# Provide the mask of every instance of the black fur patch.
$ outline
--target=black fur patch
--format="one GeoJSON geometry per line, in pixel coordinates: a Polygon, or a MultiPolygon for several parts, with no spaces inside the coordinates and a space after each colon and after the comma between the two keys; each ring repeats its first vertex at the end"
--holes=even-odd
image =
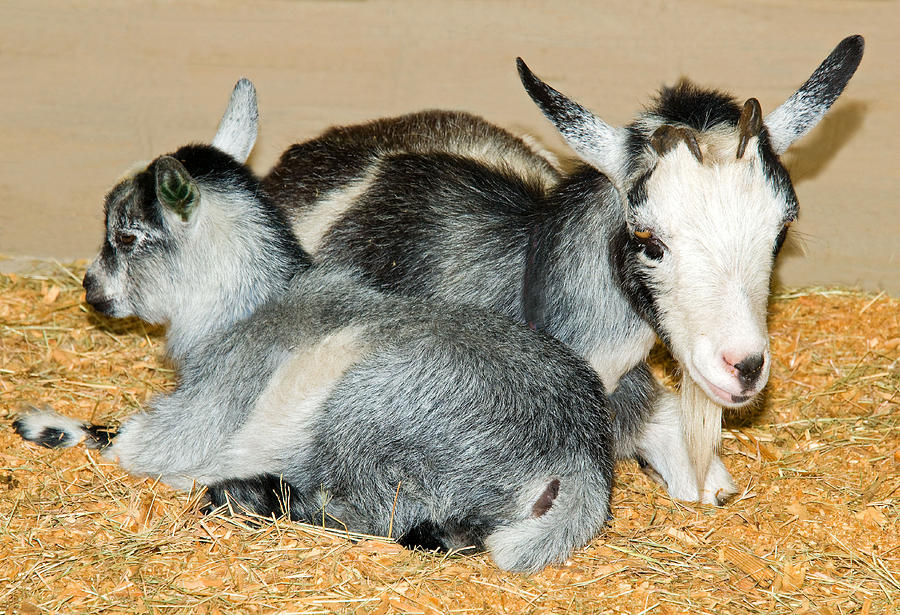
{"type": "Polygon", "coordinates": [[[788,225],[783,226],[776,238],[773,248],[773,255],[776,256],[779,254],[782,249],[788,233],[788,225]]]}
{"type": "MultiPolygon", "coordinates": [[[[448,154],[431,153],[427,155],[399,154],[385,159],[373,184],[330,230],[318,255],[320,259],[359,267],[384,290],[428,296],[444,277],[442,246],[447,244],[444,216],[453,217],[455,228],[461,228],[465,219],[487,225],[506,216],[526,226],[535,202],[541,202],[542,189],[514,175],[485,167],[476,161],[448,154]]],[[[499,249],[506,253],[522,251],[525,232],[504,232],[498,243],[504,243],[499,249]]]]}
{"type": "Polygon", "coordinates": [[[398,544],[410,550],[441,551],[446,551],[448,550],[444,542],[444,532],[431,521],[427,521],[415,526],[414,526],[397,539],[398,544]]]}
{"type": "Polygon", "coordinates": [[[784,200],[788,207],[785,213],[785,219],[790,220],[796,219],[799,209],[799,203],[790,176],[778,157],[774,152],[770,144],[768,131],[764,128],[759,135],[759,151],[765,177],[774,190],[784,200]]]}
{"type": "Polygon", "coordinates": [[[522,289],[522,319],[532,330],[543,331],[546,327],[546,276],[545,271],[548,252],[540,226],[535,225],[529,233],[522,289]]]}
{"type": "Polygon", "coordinates": [[[670,345],[670,339],[667,333],[662,329],[658,306],[651,284],[642,264],[637,260],[637,253],[640,249],[624,224],[613,236],[609,246],[609,252],[610,264],[616,277],[617,283],[634,310],[644,318],[666,345],[670,345]]]}
{"type": "Polygon", "coordinates": [[[858,34],[844,38],[826,58],[800,89],[807,93],[806,97],[821,101],[822,107],[829,108],[842,92],[858,67],[864,53],[864,38],[858,34]]]}
{"type": "Polygon", "coordinates": [[[340,129],[333,129],[321,137],[308,142],[293,145],[284,152],[276,165],[262,181],[263,190],[274,198],[277,205],[284,210],[289,210],[322,197],[324,193],[346,186],[348,182],[362,175],[366,168],[371,164],[372,156],[361,148],[352,146],[344,147],[340,129]]]}
{"type": "Polygon", "coordinates": [[[208,506],[204,511],[208,513],[217,508],[227,506],[236,513],[269,518],[279,518],[286,515],[293,521],[309,521],[301,510],[295,489],[281,477],[270,474],[264,474],[244,479],[232,479],[209,485],[207,489],[208,506]]]}
{"type": "Polygon", "coordinates": [[[638,177],[634,182],[628,192],[627,197],[628,204],[631,209],[635,209],[645,204],[648,200],[648,196],[646,184],[655,168],[651,168],[638,177]]]}
{"type": "Polygon", "coordinates": [[[451,519],[439,524],[429,520],[415,525],[398,538],[397,542],[406,548],[433,551],[444,551],[457,550],[465,548],[475,552],[484,550],[484,541],[497,527],[496,520],[470,517],[462,519],[451,519]]]}
{"type": "Polygon", "coordinates": [[[541,517],[550,510],[555,500],[559,493],[560,483],[559,479],[553,479],[547,486],[544,491],[534,503],[532,509],[532,513],[534,517],[541,517]]]}
{"type": "Polygon", "coordinates": [[[700,87],[683,78],[673,86],[662,88],[658,96],[649,110],[652,114],[660,116],[666,124],[682,124],[702,132],[720,125],[736,126],[740,117],[741,108],[733,96],[714,90],[700,87]]]}
{"type": "Polygon", "coordinates": [[[99,425],[87,425],[84,429],[93,441],[94,445],[90,448],[96,448],[103,449],[109,446],[117,435],[118,433],[118,428],[109,426],[99,425]]]}
{"type": "Polygon", "coordinates": [[[26,437],[24,432],[25,428],[22,419],[16,419],[12,424],[14,431],[25,440],[47,448],[55,449],[60,448],[64,448],[71,445],[72,441],[65,431],[51,427],[44,427],[38,435],[32,438],[26,437]]]}
{"type": "MultiPolygon", "coordinates": [[[[684,78],[673,86],[663,87],[647,111],[647,115],[656,116],[665,124],[681,124],[701,132],[723,124],[730,126],[736,126],[740,117],[741,108],[732,96],[715,90],[699,87],[684,78]]],[[[649,152],[650,135],[637,122],[627,126],[626,149],[626,174],[630,177],[645,171],[650,159],[649,152]]]]}

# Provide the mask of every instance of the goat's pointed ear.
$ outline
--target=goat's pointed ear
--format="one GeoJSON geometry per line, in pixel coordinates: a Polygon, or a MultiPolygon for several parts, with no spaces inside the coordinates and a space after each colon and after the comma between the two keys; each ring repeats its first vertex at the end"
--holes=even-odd
{"type": "Polygon", "coordinates": [[[585,108],[548,85],[535,76],[521,58],[517,58],[517,65],[520,78],[527,92],[543,113],[556,127],[576,154],[590,164],[607,175],[617,184],[622,178],[622,162],[624,158],[626,131],[609,125],[585,108]]]}
{"type": "Polygon", "coordinates": [[[859,65],[864,51],[864,40],[862,36],[856,35],[843,39],[802,86],[785,102],[766,117],[765,122],[773,149],[778,154],[784,153],[790,145],[810,131],[821,119],[842,92],[859,65]]]}
{"type": "Polygon", "coordinates": [[[163,206],[178,214],[185,223],[189,219],[199,202],[200,193],[197,185],[183,165],[177,160],[170,156],[163,156],[157,160],[155,177],[157,198],[163,206]]]}
{"type": "Polygon", "coordinates": [[[216,134],[212,142],[213,146],[230,155],[239,162],[245,163],[256,141],[258,130],[258,112],[256,90],[252,83],[247,78],[241,78],[234,87],[228,106],[221,120],[216,134]]]}

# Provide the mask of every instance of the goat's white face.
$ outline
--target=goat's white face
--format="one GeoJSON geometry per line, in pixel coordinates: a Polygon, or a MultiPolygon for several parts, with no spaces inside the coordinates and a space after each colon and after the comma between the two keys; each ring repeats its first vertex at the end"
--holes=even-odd
{"type": "Polygon", "coordinates": [[[743,158],[735,158],[739,138],[733,133],[728,155],[718,160],[708,149],[701,164],[683,143],[661,156],[652,171],[642,179],[642,188],[629,192],[628,225],[637,249],[635,267],[644,278],[656,307],[656,327],[676,358],[708,395],[723,405],[734,406],[745,403],[762,389],[768,378],[770,362],[766,323],[767,299],[774,256],[786,224],[795,216],[795,207],[778,192],[764,173],[756,138],[752,139],[743,158]]]}
{"type": "Polygon", "coordinates": [[[766,324],[767,297],[774,258],[798,209],[789,177],[777,157],[816,125],[847,85],[864,53],[862,36],[844,38],[797,92],[763,120],[758,102],[750,98],[741,110],[732,97],[684,83],[662,91],[656,105],[628,128],[615,128],[540,80],[519,60],[520,78],[531,97],[581,158],[608,176],[620,193],[627,222],[617,235],[611,250],[625,293],[654,328],[692,378],[711,398],[725,406],[738,406],[751,400],[767,382],[770,363],[766,324]]]}

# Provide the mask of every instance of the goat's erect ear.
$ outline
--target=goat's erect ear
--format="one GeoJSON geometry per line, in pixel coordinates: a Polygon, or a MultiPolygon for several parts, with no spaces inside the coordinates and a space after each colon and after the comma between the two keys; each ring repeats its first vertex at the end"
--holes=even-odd
{"type": "Polygon", "coordinates": [[[528,94],[549,120],[553,123],[576,154],[590,164],[610,177],[616,183],[620,183],[622,172],[622,162],[624,158],[626,133],[624,129],[614,128],[577,103],[568,98],[536,77],[530,70],[521,58],[517,58],[518,71],[522,82],[528,94]]]}
{"type": "Polygon", "coordinates": [[[234,87],[228,106],[221,120],[216,134],[212,142],[213,146],[230,155],[239,162],[245,163],[256,141],[258,130],[258,113],[256,92],[252,83],[247,78],[241,78],[234,87]]]}
{"type": "Polygon", "coordinates": [[[842,40],[797,92],[765,118],[765,124],[768,130],[772,147],[777,154],[783,153],[794,142],[811,130],[821,119],[842,92],[859,65],[864,51],[864,38],[856,34],[842,40]]]}
{"type": "Polygon", "coordinates": [[[162,205],[178,214],[183,221],[187,221],[199,202],[200,191],[198,187],[182,164],[174,158],[169,156],[158,158],[155,177],[157,198],[162,205]]]}

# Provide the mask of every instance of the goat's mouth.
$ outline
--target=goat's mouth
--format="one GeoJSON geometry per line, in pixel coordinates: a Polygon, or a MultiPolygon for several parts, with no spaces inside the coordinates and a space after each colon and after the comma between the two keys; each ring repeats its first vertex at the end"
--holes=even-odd
{"type": "Polygon", "coordinates": [[[111,318],[123,318],[129,315],[122,310],[120,304],[115,299],[104,296],[85,296],[85,302],[93,308],[98,313],[111,318]]]}
{"type": "Polygon", "coordinates": [[[715,384],[697,369],[691,366],[690,373],[692,379],[701,386],[710,398],[714,401],[726,407],[733,408],[741,407],[751,402],[762,389],[762,386],[756,389],[742,391],[738,394],[733,393],[715,384]]]}

